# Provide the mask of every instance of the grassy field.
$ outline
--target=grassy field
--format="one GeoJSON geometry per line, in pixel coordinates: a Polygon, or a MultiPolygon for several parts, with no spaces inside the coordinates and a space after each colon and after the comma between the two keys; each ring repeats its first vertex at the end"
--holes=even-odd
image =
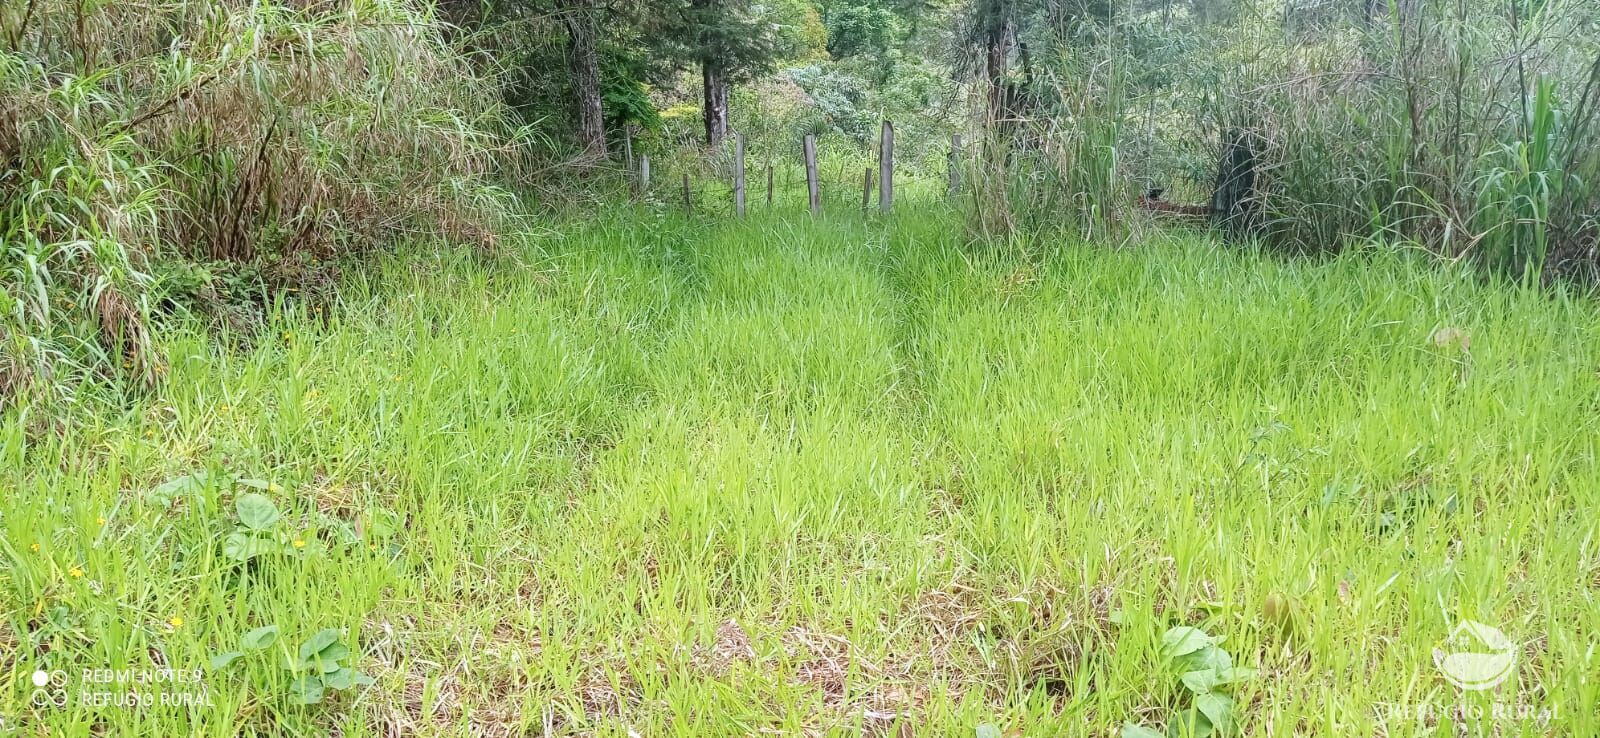
{"type": "Polygon", "coordinates": [[[1600,610],[1600,306],[1577,298],[1488,286],[1459,274],[1372,252],[1313,264],[1247,254],[1195,237],[1156,238],[1134,247],[965,245],[958,217],[929,207],[886,221],[776,213],[733,224],[617,210],[534,234],[502,259],[415,250],[348,277],[341,304],[327,311],[281,310],[268,334],[219,346],[198,331],[169,337],[170,378],[154,395],[84,396],[73,418],[12,408],[0,433],[0,676],[0,736],[312,735],[379,736],[1116,735],[1125,722],[1163,729],[1196,703],[1161,647],[1172,626],[1203,628],[1243,668],[1225,693],[1244,736],[1600,735],[1600,610]],[[1460,692],[1435,669],[1435,652],[1464,618],[1498,626],[1518,643],[1515,674],[1495,691],[1460,692]],[[119,686],[117,669],[188,673],[186,679],[119,686]],[[168,705],[93,704],[107,692],[161,695],[168,705]],[[35,706],[34,672],[59,671],[41,692],[68,704],[35,706]],[[309,669],[330,674],[323,689],[297,679],[309,669]]]}

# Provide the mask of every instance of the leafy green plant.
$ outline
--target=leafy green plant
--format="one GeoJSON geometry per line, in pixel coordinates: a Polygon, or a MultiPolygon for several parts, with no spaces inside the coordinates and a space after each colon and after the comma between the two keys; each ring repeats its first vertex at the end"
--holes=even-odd
{"type": "Polygon", "coordinates": [[[373,678],[355,669],[349,662],[353,651],[340,640],[341,632],[337,629],[325,629],[318,632],[301,644],[296,657],[287,662],[286,667],[297,675],[290,687],[289,695],[297,704],[315,704],[321,702],[328,689],[340,691],[373,684],[373,678]]]}
{"type": "Polygon", "coordinates": [[[285,544],[276,538],[275,528],[282,516],[276,505],[264,495],[256,491],[240,495],[235,501],[235,510],[238,520],[238,528],[224,539],[223,550],[226,557],[238,561],[247,561],[257,556],[285,550],[285,544]]]}
{"type": "MultiPolygon", "coordinates": [[[[287,695],[294,703],[307,705],[321,703],[328,690],[342,691],[373,684],[372,678],[356,669],[350,661],[354,651],[342,642],[340,629],[325,629],[317,632],[303,642],[295,652],[284,651],[284,668],[295,676],[288,687],[287,695]]],[[[211,656],[210,663],[212,671],[224,671],[251,653],[266,650],[279,642],[280,631],[277,625],[269,625],[246,632],[240,639],[236,649],[211,656]]]]}
{"type": "MultiPolygon", "coordinates": [[[[1201,738],[1233,735],[1237,727],[1235,702],[1229,693],[1233,685],[1254,675],[1254,669],[1235,666],[1230,654],[1220,646],[1225,637],[1208,635],[1203,629],[1190,626],[1178,626],[1170,629],[1163,635],[1161,653],[1191,698],[1190,706],[1176,713],[1168,720],[1165,738],[1201,738]]],[[[1123,726],[1120,738],[1163,738],[1163,734],[1155,729],[1130,723],[1123,726]]]]}
{"type": "Polygon", "coordinates": [[[212,670],[217,671],[223,670],[250,652],[263,650],[270,647],[278,640],[279,628],[275,625],[268,625],[248,631],[240,639],[236,650],[220,653],[212,656],[209,663],[212,670]]]}
{"type": "Polygon", "coordinates": [[[279,553],[296,554],[305,552],[306,542],[278,529],[284,514],[266,493],[280,491],[280,487],[270,481],[233,475],[215,475],[203,471],[175,478],[154,488],[145,497],[151,504],[171,508],[181,500],[192,500],[195,505],[202,505],[205,498],[201,493],[213,483],[228,488],[242,488],[250,490],[237,495],[234,500],[235,524],[223,539],[223,555],[229,559],[243,563],[264,554],[279,553]]]}
{"type": "Polygon", "coordinates": [[[146,500],[152,504],[170,509],[179,499],[194,497],[205,488],[211,478],[209,472],[201,471],[195,473],[174,478],[151,489],[146,495],[146,500]]]}

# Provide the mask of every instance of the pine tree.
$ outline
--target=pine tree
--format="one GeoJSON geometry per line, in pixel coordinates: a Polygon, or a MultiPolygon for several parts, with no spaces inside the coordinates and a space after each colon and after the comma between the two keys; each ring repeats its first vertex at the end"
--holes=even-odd
{"type": "Polygon", "coordinates": [[[772,6],[746,0],[689,0],[686,6],[681,7],[676,34],[684,60],[699,67],[701,73],[705,142],[712,149],[720,146],[728,131],[729,98],[732,87],[771,72],[779,61],[793,52],[792,42],[772,16],[772,6]]]}

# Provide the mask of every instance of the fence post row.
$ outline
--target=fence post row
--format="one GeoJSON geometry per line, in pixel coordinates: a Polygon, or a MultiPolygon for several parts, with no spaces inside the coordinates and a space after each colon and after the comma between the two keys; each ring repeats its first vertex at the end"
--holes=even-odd
{"type": "MultiPolygon", "coordinates": [[[[885,119],[882,123],[879,143],[878,182],[879,208],[884,214],[892,211],[894,199],[894,156],[895,134],[892,122],[885,119]]],[[[821,213],[820,179],[815,134],[804,135],[802,149],[810,211],[813,216],[821,213]]],[[[736,132],[733,186],[736,214],[741,217],[747,214],[748,185],[747,180],[747,144],[744,134],[736,132]]],[[[961,162],[963,150],[963,136],[958,133],[951,136],[949,159],[949,196],[959,195],[962,185],[961,162]]],[[[648,192],[651,182],[651,163],[648,154],[638,156],[638,188],[641,193],[648,192]]],[[[766,166],[766,203],[771,207],[775,198],[775,165],[769,161],[766,166]]],[[[864,170],[862,202],[863,211],[869,210],[873,185],[872,168],[864,170]]],[[[690,173],[684,172],[682,176],[683,199],[686,210],[693,212],[693,193],[690,173]]],[[[624,146],[631,165],[633,159],[630,132],[625,130],[624,146]]]]}

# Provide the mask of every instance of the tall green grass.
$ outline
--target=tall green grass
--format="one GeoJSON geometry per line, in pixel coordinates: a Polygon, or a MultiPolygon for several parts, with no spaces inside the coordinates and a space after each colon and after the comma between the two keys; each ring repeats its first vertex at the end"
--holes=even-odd
{"type": "Polygon", "coordinates": [[[1261,671],[1238,695],[1243,735],[1458,735],[1453,723],[1394,718],[1383,706],[1526,704],[1554,711],[1554,721],[1469,721],[1467,735],[1595,734],[1596,506],[1600,480],[1600,309],[1562,293],[1506,288],[1376,249],[1313,263],[1264,258],[1187,236],[1115,251],[1069,241],[964,243],[959,212],[913,204],[887,220],[831,210],[814,222],[793,205],[740,223],[632,209],[595,212],[519,242],[500,259],[422,244],[347,275],[331,316],[285,306],[253,346],[227,348],[196,325],[168,338],[174,379],[152,394],[102,397],[60,434],[29,434],[40,410],[12,406],[1,424],[0,716],[29,735],[454,735],[741,736],[764,733],[970,735],[984,722],[1024,735],[1110,734],[1125,721],[1161,725],[1182,700],[1159,652],[1162,631],[1183,622],[1224,636],[1237,661],[1261,671]],[[291,648],[316,630],[339,627],[375,686],[310,707],[294,706],[275,651],[205,677],[209,708],[137,710],[29,707],[33,670],[148,666],[201,667],[250,628],[278,624],[291,648]],[[1438,676],[1431,653],[1465,617],[1500,626],[1520,644],[1517,676],[1494,693],[1462,694],[1438,676]],[[273,482],[281,536],[308,544],[240,565],[222,554],[235,499],[252,488],[221,482],[225,473],[273,482]],[[149,491],[200,469],[213,477],[164,506],[149,491]],[[1289,626],[1263,608],[1273,595],[1292,603],[1289,626]]]}
{"type": "Polygon", "coordinates": [[[1130,176],[1123,154],[1130,136],[1129,57],[1121,39],[1114,35],[1079,48],[1066,46],[1040,62],[1038,70],[1019,94],[1023,99],[997,121],[989,111],[981,132],[961,163],[971,230],[981,239],[1005,238],[1017,233],[1069,232],[1086,239],[1109,239],[1125,235],[1132,203],[1140,192],[1138,179],[1130,176]]]}

